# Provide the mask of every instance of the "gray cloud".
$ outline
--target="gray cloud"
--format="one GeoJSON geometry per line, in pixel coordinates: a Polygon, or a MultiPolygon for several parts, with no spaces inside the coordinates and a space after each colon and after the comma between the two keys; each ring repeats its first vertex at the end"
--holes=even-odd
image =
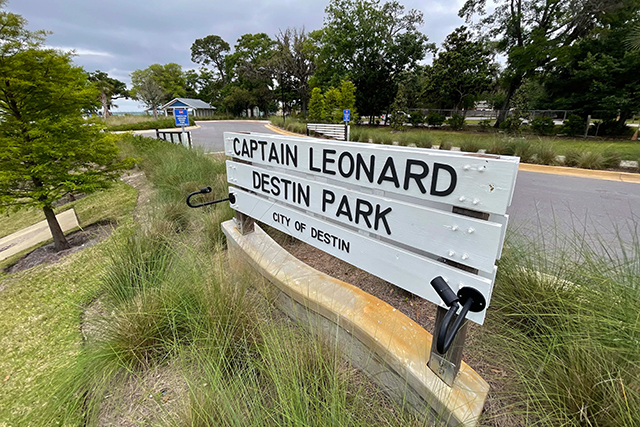
{"type": "MultiPolygon", "coordinates": [[[[190,47],[194,40],[210,34],[218,34],[233,46],[241,34],[264,32],[273,37],[281,29],[304,26],[308,31],[321,28],[327,0],[269,0],[263,1],[237,0],[233,1],[179,0],[115,0],[107,1],[85,0],[10,0],[7,9],[24,16],[29,22],[29,29],[42,29],[53,31],[47,40],[47,45],[67,50],[74,49],[77,55],[74,61],[89,71],[100,69],[121,80],[129,82],[129,75],[133,70],[145,68],[152,63],[176,62],[187,68],[196,67],[190,60],[190,47]]],[[[448,33],[464,22],[456,15],[464,0],[400,0],[406,7],[420,10],[424,13],[425,23],[422,30],[432,42],[440,43],[448,33]]],[[[138,103],[134,101],[119,101],[121,109],[137,109],[138,103]]]]}

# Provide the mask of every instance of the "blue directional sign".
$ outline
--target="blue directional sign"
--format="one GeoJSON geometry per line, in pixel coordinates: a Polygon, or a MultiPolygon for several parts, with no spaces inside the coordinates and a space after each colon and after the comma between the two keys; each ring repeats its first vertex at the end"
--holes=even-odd
{"type": "Polygon", "coordinates": [[[343,121],[345,122],[349,122],[350,120],[350,109],[344,109],[343,112],[343,121]]]}
{"type": "Polygon", "coordinates": [[[174,109],[174,111],[175,125],[178,127],[182,127],[189,126],[188,112],[187,109],[174,109]]]}

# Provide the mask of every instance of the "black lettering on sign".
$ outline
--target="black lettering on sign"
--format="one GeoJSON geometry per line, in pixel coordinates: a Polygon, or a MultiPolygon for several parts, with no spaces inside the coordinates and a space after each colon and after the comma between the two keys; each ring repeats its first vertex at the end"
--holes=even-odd
{"type": "Polygon", "coordinates": [[[234,138],[233,145],[234,153],[238,156],[242,155],[241,154],[239,146],[240,146],[240,141],[238,138],[234,138]]]}
{"type": "Polygon", "coordinates": [[[335,159],[333,157],[329,157],[329,155],[334,155],[336,152],[336,150],[330,149],[323,149],[323,154],[322,171],[323,173],[331,175],[335,175],[337,173],[333,170],[330,170],[328,166],[329,165],[335,163],[335,159]]]}
{"type": "Polygon", "coordinates": [[[375,156],[371,154],[368,169],[364,159],[360,153],[356,154],[356,179],[360,181],[361,172],[363,172],[369,182],[372,183],[374,182],[374,174],[375,156]]]}
{"type": "Polygon", "coordinates": [[[443,196],[442,197],[450,195],[455,189],[457,182],[457,175],[455,169],[449,165],[438,163],[434,163],[433,170],[433,175],[431,185],[430,194],[437,196],[443,196]],[[449,173],[450,177],[449,185],[446,189],[442,190],[437,189],[438,185],[438,181],[440,169],[449,173]]]}
{"type": "Polygon", "coordinates": [[[399,188],[400,186],[394,161],[392,157],[388,157],[383,167],[377,182],[378,186],[384,181],[389,181],[393,183],[396,188],[399,188]],[[390,175],[386,175],[389,173],[390,171],[390,175]]]}
{"type": "Polygon", "coordinates": [[[340,215],[345,215],[350,220],[348,221],[353,221],[353,218],[349,204],[349,201],[347,195],[343,195],[343,196],[339,205],[336,213],[336,217],[340,217],[340,215]]]}
{"type": "Polygon", "coordinates": [[[335,195],[332,191],[325,189],[323,189],[322,202],[322,212],[326,212],[327,203],[328,204],[333,204],[335,201],[335,195]]]}
{"type": "Polygon", "coordinates": [[[340,154],[338,161],[338,169],[342,177],[349,178],[353,173],[355,168],[355,164],[353,156],[347,151],[345,151],[340,154]],[[345,163],[348,164],[345,169],[345,163]],[[345,161],[346,158],[349,161],[345,161]]]}
{"type": "Polygon", "coordinates": [[[317,172],[321,172],[321,169],[313,166],[313,147],[310,147],[309,150],[309,169],[312,171],[317,172]]]}
{"type": "Polygon", "coordinates": [[[349,253],[350,251],[350,242],[346,241],[338,236],[333,235],[311,226],[310,232],[312,238],[335,248],[341,251],[349,253]]]}
{"type": "Polygon", "coordinates": [[[427,164],[423,161],[414,159],[407,159],[405,172],[404,183],[403,187],[405,191],[409,189],[410,180],[414,179],[421,193],[425,194],[427,191],[422,181],[427,176],[429,172],[429,168],[427,164]],[[413,166],[419,166],[421,169],[421,171],[416,173],[411,170],[413,166]]]}

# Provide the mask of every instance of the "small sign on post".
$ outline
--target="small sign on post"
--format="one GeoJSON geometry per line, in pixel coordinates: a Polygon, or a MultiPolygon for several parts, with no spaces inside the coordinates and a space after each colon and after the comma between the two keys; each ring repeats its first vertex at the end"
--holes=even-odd
{"type": "Polygon", "coordinates": [[[346,141],[350,141],[350,128],[348,123],[350,120],[350,109],[344,109],[343,112],[343,120],[345,123],[346,131],[346,135],[345,137],[346,141]]]}
{"type": "Polygon", "coordinates": [[[182,141],[181,141],[183,145],[187,145],[187,139],[185,130],[185,126],[189,126],[188,109],[174,109],[174,113],[175,123],[176,127],[182,127],[182,141]]]}

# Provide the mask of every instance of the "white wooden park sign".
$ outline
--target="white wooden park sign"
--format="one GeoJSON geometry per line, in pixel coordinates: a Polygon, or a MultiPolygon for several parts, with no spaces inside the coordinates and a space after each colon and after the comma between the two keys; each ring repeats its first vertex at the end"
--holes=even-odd
{"type": "MultiPolygon", "coordinates": [[[[275,228],[438,305],[446,307],[429,282],[437,276],[442,276],[454,292],[463,287],[474,288],[483,295],[488,307],[496,272],[495,263],[501,254],[508,218],[506,211],[512,200],[519,162],[519,158],[347,142],[336,142],[312,138],[226,132],[224,138],[226,155],[234,159],[227,161],[227,176],[234,199],[233,209],[275,228]]],[[[482,325],[487,307],[481,311],[468,313],[467,318],[482,325]]]]}

